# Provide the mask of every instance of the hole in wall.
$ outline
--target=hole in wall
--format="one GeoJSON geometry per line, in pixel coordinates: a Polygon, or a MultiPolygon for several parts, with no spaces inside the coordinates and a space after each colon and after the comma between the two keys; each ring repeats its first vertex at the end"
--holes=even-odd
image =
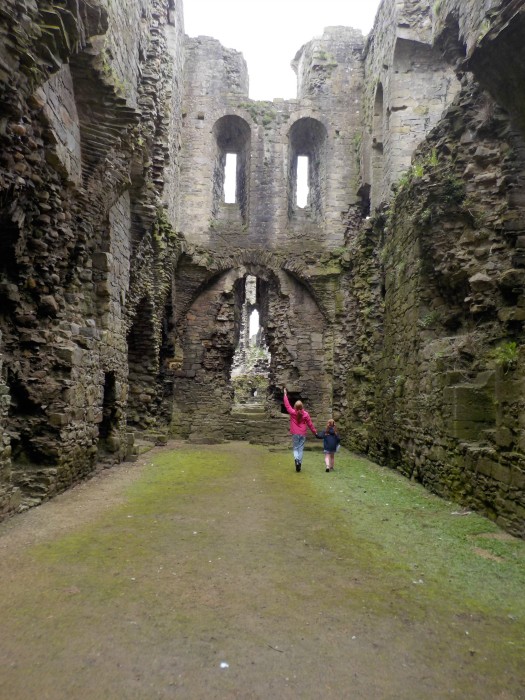
{"type": "Polygon", "coordinates": [[[232,362],[231,379],[234,390],[234,410],[247,404],[264,406],[268,387],[271,355],[265,341],[265,330],[261,323],[260,305],[261,301],[261,283],[255,275],[247,275],[240,283],[245,285],[243,290],[239,339],[232,362]]]}
{"type": "Polygon", "coordinates": [[[44,412],[40,404],[36,402],[29,392],[24,382],[17,373],[8,368],[7,372],[6,381],[9,391],[10,402],[8,411],[7,432],[10,438],[11,448],[11,459],[14,466],[23,466],[33,464],[53,464],[54,445],[47,444],[47,449],[40,449],[37,444],[40,436],[35,428],[44,416],[44,412]]]}
{"type": "Polygon", "coordinates": [[[364,218],[370,218],[371,207],[370,194],[371,189],[370,184],[364,183],[358,190],[357,194],[360,199],[360,204],[361,216],[364,218]]]}
{"type": "MultiPolygon", "coordinates": [[[[292,392],[288,392],[288,399],[292,407],[294,406],[297,401],[301,401],[304,403],[302,397],[300,393],[292,392]]],[[[287,414],[287,412],[283,402],[281,402],[281,413],[283,414],[287,414]]]]}
{"type": "Polygon", "coordinates": [[[145,297],[138,303],[133,323],[127,335],[129,380],[128,415],[128,425],[138,428],[143,428],[147,426],[149,415],[153,407],[153,403],[157,394],[155,381],[158,373],[157,364],[160,350],[157,346],[153,319],[154,313],[152,301],[145,297]]]}
{"type": "Polygon", "coordinates": [[[116,388],[116,380],[114,371],[105,372],[104,379],[103,401],[102,410],[103,413],[102,420],[99,425],[99,438],[102,446],[111,451],[112,446],[110,440],[117,423],[116,388]]]}
{"type": "Polygon", "coordinates": [[[20,233],[18,225],[13,222],[8,215],[4,214],[2,217],[0,214],[0,274],[4,273],[11,277],[16,269],[16,260],[15,249],[20,233]]]}

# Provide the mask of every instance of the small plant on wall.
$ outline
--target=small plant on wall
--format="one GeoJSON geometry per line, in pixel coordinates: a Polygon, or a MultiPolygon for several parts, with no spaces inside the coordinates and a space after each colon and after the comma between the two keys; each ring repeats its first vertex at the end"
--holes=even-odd
{"type": "Polygon", "coordinates": [[[496,365],[504,370],[505,373],[514,369],[517,365],[519,354],[519,348],[516,341],[509,341],[501,344],[494,350],[492,354],[496,365]]]}

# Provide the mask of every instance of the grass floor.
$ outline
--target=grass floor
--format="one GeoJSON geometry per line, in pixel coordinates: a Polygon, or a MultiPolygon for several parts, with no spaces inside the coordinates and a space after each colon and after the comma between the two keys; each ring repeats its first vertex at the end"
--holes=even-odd
{"type": "Polygon", "coordinates": [[[326,474],[320,451],[306,452],[301,474],[295,472],[291,451],[274,451],[240,442],[216,446],[183,446],[159,452],[109,491],[102,509],[97,478],[77,491],[0,526],[0,550],[5,565],[0,574],[0,656],[4,659],[3,684],[6,699],[174,698],[462,698],[510,700],[525,697],[525,542],[507,535],[487,520],[436,497],[400,476],[343,450],[337,455],[335,472],[326,474]],[[54,517],[59,525],[46,533],[54,517]]]}

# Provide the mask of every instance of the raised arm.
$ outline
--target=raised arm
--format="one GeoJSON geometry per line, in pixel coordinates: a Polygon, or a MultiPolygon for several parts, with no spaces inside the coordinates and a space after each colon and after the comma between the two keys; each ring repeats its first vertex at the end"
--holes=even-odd
{"type": "Polygon", "coordinates": [[[292,408],[289,402],[286,388],[284,388],[284,396],[283,396],[285,408],[289,414],[294,415],[296,410],[292,408]]]}

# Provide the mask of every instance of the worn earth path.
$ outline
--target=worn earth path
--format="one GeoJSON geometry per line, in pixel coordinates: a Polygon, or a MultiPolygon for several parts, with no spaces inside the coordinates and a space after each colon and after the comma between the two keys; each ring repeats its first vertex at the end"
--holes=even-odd
{"type": "Polygon", "coordinates": [[[0,697],[4,700],[152,700],[156,698],[208,699],[393,699],[454,698],[511,700],[525,697],[524,645],[525,631],[524,570],[525,542],[504,534],[486,520],[428,494],[417,485],[343,450],[337,456],[335,473],[325,474],[321,452],[307,452],[301,474],[295,473],[291,453],[242,443],[202,446],[174,443],[147,455],[138,463],[109,469],[48,503],[0,524],[0,697]]]}

